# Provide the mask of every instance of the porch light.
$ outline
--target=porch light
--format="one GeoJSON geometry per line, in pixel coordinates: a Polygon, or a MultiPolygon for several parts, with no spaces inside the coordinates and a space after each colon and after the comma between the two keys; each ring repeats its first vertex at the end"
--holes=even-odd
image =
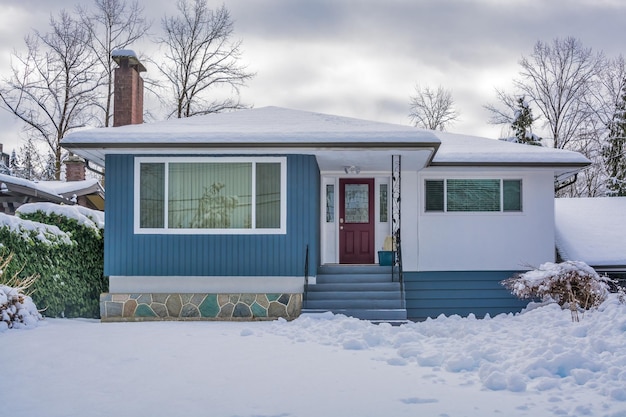
{"type": "Polygon", "coordinates": [[[351,165],[353,166],[344,166],[344,170],[346,174],[359,174],[361,170],[359,166],[351,165]]]}

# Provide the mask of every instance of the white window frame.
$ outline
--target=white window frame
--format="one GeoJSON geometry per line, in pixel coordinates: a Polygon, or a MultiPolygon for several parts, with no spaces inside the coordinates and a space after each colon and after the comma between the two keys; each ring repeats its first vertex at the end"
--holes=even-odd
{"type": "Polygon", "coordinates": [[[286,234],[287,212],[287,157],[188,157],[134,157],[134,185],[133,212],[134,234],[199,235],[261,235],[286,234]],[[281,171],[281,195],[280,208],[281,212],[279,228],[256,228],[256,211],[252,209],[251,228],[168,228],[168,206],[167,201],[169,177],[168,163],[252,163],[252,169],[252,207],[256,207],[256,194],[255,190],[256,184],[256,163],[280,163],[281,171]],[[165,194],[166,201],[164,213],[164,228],[140,228],[140,168],[142,163],[163,163],[165,167],[165,194]]]}

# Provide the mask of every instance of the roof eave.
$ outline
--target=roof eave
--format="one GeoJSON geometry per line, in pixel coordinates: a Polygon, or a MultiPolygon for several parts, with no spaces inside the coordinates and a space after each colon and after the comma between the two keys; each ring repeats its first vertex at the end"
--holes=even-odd
{"type": "Polygon", "coordinates": [[[299,149],[304,148],[313,149],[317,148],[322,149],[334,148],[349,149],[361,149],[365,148],[380,149],[402,149],[439,148],[441,142],[386,142],[352,142],[348,141],[340,142],[335,141],[331,142],[275,142],[258,144],[247,142],[177,142],[173,143],[153,142],[144,142],[131,144],[110,142],[108,143],[96,142],[76,143],[65,143],[61,145],[68,150],[89,149],[97,149],[105,151],[111,149],[137,149],[139,150],[148,149],[216,149],[233,148],[258,149],[262,150],[267,148],[271,149],[292,148],[299,149]]]}
{"type": "Polygon", "coordinates": [[[60,204],[61,203],[74,204],[67,199],[59,195],[55,195],[38,189],[25,186],[9,182],[10,181],[2,181],[6,186],[7,190],[12,193],[16,193],[28,196],[42,200],[46,200],[52,202],[60,204]]]}
{"type": "Polygon", "coordinates": [[[64,148],[76,154],[97,165],[104,167],[105,163],[104,158],[107,154],[158,151],[162,152],[170,150],[179,152],[190,151],[214,151],[218,150],[227,153],[242,151],[250,152],[277,153],[285,152],[290,153],[300,150],[318,151],[339,150],[373,150],[386,151],[398,149],[398,151],[425,150],[431,151],[430,159],[431,161],[441,144],[439,141],[433,142],[388,141],[380,142],[353,142],[349,141],[317,142],[306,141],[308,142],[277,142],[265,143],[235,142],[168,142],[118,143],[112,142],[104,143],[88,142],[80,143],[76,142],[61,144],[64,148]]]}
{"type": "Polygon", "coordinates": [[[74,195],[79,196],[95,194],[99,195],[104,196],[104,191],[101,185],[96,182],[89,186],[65,192],[60,193],[60,195],[66,198],[72,198],[74,195]]]}
{"type": "Polygon", "coordinates": [[[478,166],[482,167],[486,166],[503,167],[550,167],[567,168],[582,169],[592,164],[590,162],[570,162],[548,161],[531,161],[527,162],[513,161],[502,161],[504,162],[488,161],[454,162],[449,161],[441,162],[433,161],[430,166],[461,167],[467,166],[468,167],[478,166]]]}
{"type": "Polygon", "coordinates": [[[589,263],[591,264],[588,264],[598,272],[604,273],[611,272],[626,272],[626,264],[615,264],[605,265],[589,263]]]}

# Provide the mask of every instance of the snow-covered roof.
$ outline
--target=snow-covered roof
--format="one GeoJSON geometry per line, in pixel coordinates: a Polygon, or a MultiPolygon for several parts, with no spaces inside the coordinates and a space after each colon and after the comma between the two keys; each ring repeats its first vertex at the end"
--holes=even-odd
{"type": "Polygon", "coordinates": [[[88,179],[80,181],[33,181],[4,174],[0,174],[0,194],[3,198],[3,204],[7,205],[10,201],[12,205],[4,207],[6,212],[12,213],[14,209],[22,204],[29,202],[36,202],[40,201],[58,204],[75,204],[75,197],[85,196],[96,207],[103,206],[104,196],[104,190],[97,179],[88,179]]]}
{"type": "Polygon", "coordinates": [[[0,193],[5,194],[13,192],[31,195],[50,201],[60,203],[66,199],[51,188],[46,187],[45,183],[41,183],[0,173],[0,193]]]}
{"type": "Polygon", "coordinates": [[[626,197],[604,197],[600,198],[563,198],[555,199],[556,244],[561,257],[566,260],[583,261],[589,265],[596,267],[613,267],[626,268],[626,197]]]}
{"type": "Polygon", "coordinates": [[[129,125],[112,128],[104,128],[75,132],[65,137],[62,142],[65,147],[77,144],[99,144],[104,143],[111,146],[131,143],[139,146],[143,144],[204,144],[211,142],[234,144],[272,145],[278,143],[284,146],[307,144],[378,144],[382,142],[437,145],[439,141],[431,131],[415,129],[409,126],[377,122],[339,116],[274,107],[260,108],[197,116],[181,119],[171,119],[147,124],[129,125]]]}
{"type": "Polygon", "coordinates": [[[534,146],[473,136],[455,134],[435,131],[434,135],[441,141],[441,145],[434,158],[431,165],[504,165],[533,164],[557,166],[561,165],[576,166],[586,166],[591,162],[580,153],[570,151],[539,146],[534,146]]]}
{"type": "Polygon", "coordinates": [[[579,169],[589,164],[588,160],[578,153],[539,147],[507,143],[491,139],[420,129],[409,126],[371,121],[325,114],[274,107],[265,107],[254,109],[169,120],[147,124],[85,130],[70,134],[61,141],[63,147],[97,164],[103,165],[106,153],[169,152],[173,151],[184,152],[196,151],[222,153],[226,151],[249,152],[285,151],[292,153],[308,151],[314,154],[325,151],[345,151],[347,157],[356,150],[375,152],[386,150],[406,152],[421,151],[420,160],[425,166],[431,158],[433,165],[538,165],[579,169]]]}
{"type": "Polygon", "coordinates": [[[98,192],[104,192],[97,179],[89,179],[78,181],[33,181],[3,174],[0,174],[0,184],[4,185],[1,189],[6,190],[18,189],[18,187],[32,190],[45,197],[49,197],[54,200],[62,198],[70,198],[74,195],[78,196],[98,192]]]}

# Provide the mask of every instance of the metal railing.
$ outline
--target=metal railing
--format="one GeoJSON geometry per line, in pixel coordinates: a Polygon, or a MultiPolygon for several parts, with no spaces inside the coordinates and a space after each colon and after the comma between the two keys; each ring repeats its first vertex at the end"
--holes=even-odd
{"type": "Polygon", "coordinates": [[[401,295],[402,307],[405,308],[405,292],[403,278],[402,258],[401,235],[401,155],[392,155],[392,234],[395,246],[395,257],[392,268],[392,278],[395,282],[397,275],[397,280],[400,284],[401,290],[401,295]]]}
{"type": "Polygon", "coordinates": [[[307,243],[305,253],[304,275],[304,279],[303,300],[303,305],[307,298],[307,294],[309,277],[309,246],[307,243]]]}

